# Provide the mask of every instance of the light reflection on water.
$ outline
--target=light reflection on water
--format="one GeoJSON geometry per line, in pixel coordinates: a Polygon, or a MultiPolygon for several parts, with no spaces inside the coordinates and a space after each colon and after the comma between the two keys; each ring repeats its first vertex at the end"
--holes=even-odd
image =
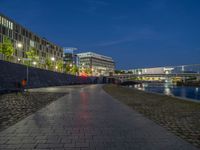
{"type": "Polygon", "coordinates": [[[197,100],[200,100],[200,91],[199,87],[188,87],[180,86],[176,86],[170,83],[162,83],[158,84],[152,83],[144,83],[141,85],[135,85],[134,88],[144,91],[159,93],[163,94],[168,95],[176,96],[186,98],[197,100]]]}
{"type": "Polygon", "coordinates": [[[165,87],[164,90],[164,94],[169,95],[171,95],[172,94],[170,88],[169,87],[165,87]]]}

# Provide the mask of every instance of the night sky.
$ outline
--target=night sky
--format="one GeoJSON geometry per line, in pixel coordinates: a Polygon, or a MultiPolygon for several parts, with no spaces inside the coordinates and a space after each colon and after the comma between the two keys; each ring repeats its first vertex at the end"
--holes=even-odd
{"type": "Polygon", "coordinates": [[[76,52],[83,52],[90,51],[110,56],[115,60],[117,69],[128,69],[144,67],[149,67],[200,63],[200,0],[0,0],[0,12],[13,19],[17,22],[41,36],[46,38],[54,43],[64,47],[76,47],[80,49],[76,52]]]}

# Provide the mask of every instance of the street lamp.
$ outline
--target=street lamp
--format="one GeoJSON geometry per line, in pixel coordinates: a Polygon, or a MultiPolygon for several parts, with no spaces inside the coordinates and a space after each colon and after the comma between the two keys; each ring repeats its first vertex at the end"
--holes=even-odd
{"type": "Polygon", "coordinates": [[[34,66],[37,65],[37,62],[34,61],[33,64],[34,66]]]}
{"type": "MultiPolygon", "coordinates": [[[[53,70],[55,71],[54,67],[55,63],[54,64],[55,58],[56,57],[51,57],[51,61],[53,62],[53,70]]],[[[55,68],[56,68],[56,67],[55,66],[55,68]]]]}
{"type": "MultiPolygon", "coordinates": [[[[27,86],[29,82],[29,68],[27,63],[26,66],[26,74],[27,86]]],[[[31,59],[29,58],[23,58],[23,60],[31,61],[31,59]]],[[[34,64],[37,62],[33,63],[34,64]]]]}
{"type": "Polygon", "coordinates": [[[17,43],[17,47],[20,48],[24,47],[23,46],[22,43],[18,42],[20,43],[17,43]]]}
{"type": "MultiPolygon", "coordinates": [[[[18,50],[22,50],[23,46],[24,45],[20,42],[18,42],[17,41],[16,46],[18,50]]],[[[19,58],[16,60],[19,62],[22,60],[19,58]]]]}
{"type": "Polygon", "coordinates": [[[51,57],[51,60],[54,61],[55,61],[55,57],[51,57]]]}
{"type": "MultiPolygon", "coordinates": [[[[26,74],[27,86],[28,84],[29,76],[29,72],[28,63],[26,66],[26,74]]],[[[19,41],[16,45],[18,49],[22,49],[23,48],[23,44],[20,42],[19,41]]],[[[23,58],[23,60],[31,61],[30,60],[30,58],[23,58]]],[[[18,58],[18,62],[19,61],[22,59],[18,58]]]]}

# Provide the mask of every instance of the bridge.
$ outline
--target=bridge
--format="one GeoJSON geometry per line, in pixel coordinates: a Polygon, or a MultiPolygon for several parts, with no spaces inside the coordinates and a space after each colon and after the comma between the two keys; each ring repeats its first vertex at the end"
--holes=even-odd
{"type": "Polygon", "coordinates": [[[194,64],[192,65],[188,65],[174,66],[162,67],[148,68],[134,69],[125,71],[129,73],[121,74],[114,74],[113,77],[114,79],[122,81],[122,82],[131,79],[147,81],[169,81],[169,82],[173,80],[180,81],[184,81],[188,79],[192,79],[195,80],[200,81],[200,64],[194,64]]]}

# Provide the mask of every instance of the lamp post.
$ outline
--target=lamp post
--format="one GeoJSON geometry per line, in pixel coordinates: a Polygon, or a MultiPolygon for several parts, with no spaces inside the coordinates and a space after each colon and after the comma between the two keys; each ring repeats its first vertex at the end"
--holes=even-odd
{"type": "MultiPolygon", "coordinates": [[[[28,63],[26,66],[26,74],[27,86],[29,82],[29,72],[28,63]]],[[[18,49],[22,49],[23,48],[23,44],[20,42],[19,41],[16,45],[18,49]]],[[[25,60],[29,61],[32,59],[28,58],[23,58],[23,62],[25,60]]],[[[19,61],[22,59],[18,58],[18,62],[19,61]]]]}
{"type": "Polygon", "coordinates": [[[33,64],[35,67],[37,64],[37,62],[34,61],[33,64]]]}
{"type": "MultiPolygon", "coordinates": [[[[24,45],[20,42],[18,42],[17,41],[16,46],[18,50],[22,50],[23,46],[24,45]]],[[[17,60],[19,64],[21,60],[21,59],[19,57],[17,60]]]]}
{"type": "Polygon", "coordinates": [[[54,61],[55,61],[55,57],[51,57],[51,60],[54,61]]]}
{"type": "MultiPolygon", "coordinates": [[[[29,82],[29,67],[27,63],[26,66],[26,74],[27,86],[29,82]]],[[[29,58],[23,58],[23,60],[31,61],[31,59],[29,58]]],[[[33,65],[36,65],[36,62],[33,62],[33,65]]]]}
{"type": "Polygon", "coordinates": [[[55,58],[56,57],[51,57],[51,61],[53,62],[53,71],[55,71],[54,67],[55,63],[54,64],[55,58]]]}
{"type": "Polygon", "coordinates": [[[19,58],[17,60],[19,64],[21,61],[21,59],[19,58]]]}
{"type": "Polygon", "coordinates": [[[17,46],[20,50],[23,46],[22,43],[18,42],[17,45],[17,46]]]}

